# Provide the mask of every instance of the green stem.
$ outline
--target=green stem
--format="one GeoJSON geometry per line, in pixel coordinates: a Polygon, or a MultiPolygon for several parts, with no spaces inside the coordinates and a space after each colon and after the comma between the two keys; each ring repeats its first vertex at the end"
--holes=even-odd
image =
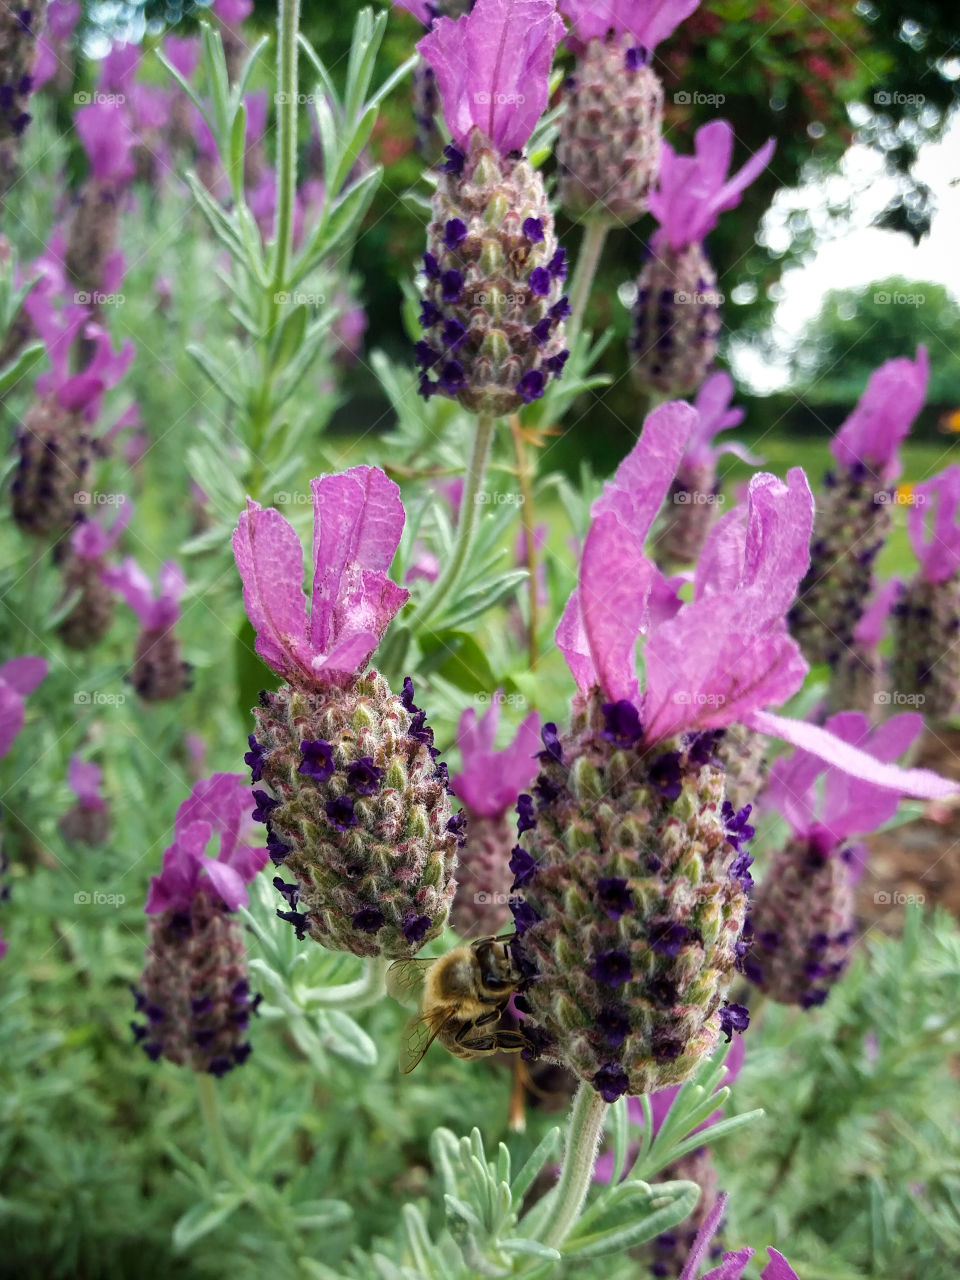
{"type": "Polygon", "coordinates": [[[565,334],[567,346],[572,349],[579,333],[590,291],[602,254],[609,227],[605,221],[587,221],[584,226],[584,231],[569,290],[571,313],[566,323],[565,334]]]}
{"type": "Polygon", "coordinates": [[[590,1187],[595,1159],[606,1111],[606,1104],[598,1093],[588,1084],[581,1082],[573,1103],[562,1170],[555,1191],[550,1211],[538,1234],[543,1243],[554,1248],[560,1248],[578,1218],[590,1187]]]}
{"type": "Polygon", "coordinates": [[[223,1126],[217,1093],[217,1085],[214,1077],[205,1073],[197,1073],[196,1078],[200,1107],[216,1164],[223,1176],[234,1185],[245,1186],[246,1180],[236,1162],[223,1126]]]}
{"type": "Polygon", "coordinates": [[[387,962],[383,957],[373,957],[367,966],[363,975],[355,981],[336,986],[308,988],[296,992],[299,1001],[323,1008],[344,1008],[353,1011],[365,1008],[379,1002],[385,991],[385,977],[387,962]]]}
{"type": "Polygon", "coordinates": [[[279,90],[277,166],[277,220],[273,283],[274,291],[281,291],[285,288],[293,236],[297,166],[298,52],[298,35],[300,0],[279,0],[278,86],[279,90]]]}
{"type": "Polygon", "coordinates": [[[478,418],[473,452],[465,478],[455,544],[451,558],[422,607],[418,621],[422,624],[438,613],[441,606],[457,586],[474,541],[480,518],[480,505],[478,498],[483,486],[496,420],[492,416],[480,414],[478,418]]]}

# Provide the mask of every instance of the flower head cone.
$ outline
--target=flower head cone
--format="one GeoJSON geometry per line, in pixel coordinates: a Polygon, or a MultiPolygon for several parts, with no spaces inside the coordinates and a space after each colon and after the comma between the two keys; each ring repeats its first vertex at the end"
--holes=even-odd
{"type": "Polygon", "coordinates": [[[550,0],[478,0],[470,14],[455,21],[440,19],[417,46],[434,70],[453,143],[435,194],[423,270],[425,285],[420,319],[424,334],[416,349],[422,394],[452,397],[474,412],[501,416],[541,397],[551,377],[560,375],[567,355],[563,340],[564,320],[570,309],[562,289],[566,273],[566,254],[558,247],[542,178],[521,152],[545,104],[550,61],[564,27],[550,0]]]}
{"type": "Polygon", "coordinates": [[[190,686],[190,666],[183,659],[175,627],[180,615],[179,601],[186,587],[186,581],[180,567],[173,561],[165,562],[159,573],[159,590],[155,593],[148,577],[133,559],[128,557],[119,568],[105,570],[101,578],[110,588],[120,593],[140,620],[141,628],[137,639],[130,679],[133,689],[147,702],[165,701],[177,697],[190,686]]]}
{"type": "Polygon", "coordinates": [[[678,156],[665,141],[661,146],[658,188],[650,193],[649,208],[660,225],[650,241],[650,256],[637,281],[638,292],[634,310],[633,357],[632,372],[640,385],[666,396],[691,394],[703,382],[714,360],[721,323],[716,277],[701,243],[721,212],[735,207],[743,190],[765,167],[774,151],[771,139],[735,174],[727,180],[733,145],[733,131],[726,121],[716,121],[696,131],[694,156],[678,156]]]}
{"type": "Polygon", "coordinates": [[[913,503],[908,512],[908,530],[920,567],[893,608],[894,650],[890,682],[897,692],[915,697],[927,717],[937,720],[951,716],[960,704],[960,501],[960,466],[954,464],[926,483],[916,486],[913,503]]]}
{"type": "Polygon", "coordinates": [[[459,854],[456,894],[450,924],[465,938],[496,934],[511,917],[507,904],[514,876],[510,866],[511,851],[516,842],[514,812],[518,795],[530,785],[538,770],[537,762],[539,717],[534,711],[522,722],[511,745],[498,752],[494,747],[499,715],[499,690],[485,715],[479,719],[471,708],[462,712],[457,734],[462,760],[462,772],[451,778],[451,790],[463,805],[466,816],[466,838],[459,854]]]}
{"type": "Polygon", "coordinates": [[[115,612],[115,594],[103,579],[106,564],[104,557],[128,523],[132,513],[132,503],[125,502],[109,530],[94,519],[84,521],[73,530],[63,572],[64,601],[74,602],[58,626],[58,634],[69,648],[83,650],[93,647],[103,639],[111,627],[115,612]]]}
{"type": "Polygon", "coordinates": [[[25,703],[27,698],[39,685],[46,676],[48,669],[46,659],[29,655],[10,659],[0,665],[0,758],[6,756],[24,725],[26,717],[25,703]]]}
{"type": "Polygon", "coordinates": [[[844,648],[831,672],[831,679],[827,694],[827,708],[832,713],[847,710],[861,711],[871,719],[877,719],[886,702],[886,662],[878,650],[888,622],[903,592],[903,583],[894,577],[876,591],[853,629],[852,643],[844,648]]]}
{"type": "MultiPolygon", "coordinates": [[[[901,797],[894,791],[851,778],[801,749],[774,763],[764,805],[785,817],[794,834],[788,845],[775,856],[756,891],[751,913],[752,948],[743,966],[746,976],[777,1002],[809,1008],[823,1003],[846,965],[854,936],[854,885],[863,865],[863,847],[852,842],[855,836],[867,834],[895,814],[901,797]],[[818,795],[817,780],[823,775],[822,795],[818,795]]],[[[894,761],[912,742],[923,728],[920,715],[900,714],[871,732],[867,717],[854,711],[831,716],[825,727],[844,742],[860,747],[878,761],[894,761]]]]}
{"type": "Polygon", "coordinates": [[[58,825],[61,834],[68,842],[80,844],[95,848],[105,844],[110,832],[111,820],[108,806],[101,794],[102,772],[99,766],[91,762],[85,762],[76,756],[71,758],[68,773],[68,783],[76,798],[74,805],[61,819],[58,825]]]}
{"type": "Polygon", "coordinates": [[[769,746],[765,736],[740,724],[733,724],[716,733],[717,741],[712,752],[723,768],[725,780],[725,796],[734,813],[738,813],[749,806],[754,807],[766,786],[769,767],[769,746]]]}
{"type": "Polygon", "coordinates": [[[512,904],[532,1045],[566,1064],[610,1101],[621,1093],[641,1093],[686,1079],[740,1014],[721,1002],[735,964],[742,958],[750,859],[743,845],[752,834],[747,810],[734,811],[725,794],[723,767],[716,757],[716,730],[737,724],[806,745],[852,783],[866,778],[881,794],[950,794],[953,785],[925,771],[896,769],[828,731],[764,711],[783,702],[802,685],[806,668],[784,620],[806,565],[814,502],[802,471],[791,470],[785,483],[770,475],[754,475],[746,503],[713,526],[695,571],[692,600],[683,604],[644,553],[644,543],[698,418],[687,404],[667,404],[648,416],[641,439],[594,505],[577,584],[557,631],[557,641],[579,686],[572,725],[518,809],[521,850],[514,868],[524,901],[512,904]],[[638,634],[645,634],[645,687],[641,693],[633,652],[638,634]]]}
{"type": "Polygon", "coordinates": [[[44,25],[47,0],[33,0],[0,8],[0,196],[6,193],[15,180],[21,139],[30,123],[29,99],[34,87],[34,72],[37,55],[37,41],[44,25]]]}
{"type": "Polygon", "coordinates": [[[463,822],[451,814],[444,766],[439,765],[424,711],[416,706],[410,680],[398,696],[376,671],[365,669],[383,631],[409,595],[386,576],[403,529],[404,515],[396,485],[376,468],[360,467],[312,481],[315,515],[313,605],[308,619],[302,588],[302,550],[296,532],[277,511],[250,504],[233,539],[247,611],[257,633],[257,652],[289,682],[276,693],[262,693],[247,757],[259,804],[255,816],[266,824],[270,854],[281,873],[275,881],[286,902],[282,914],[298,931],[334,949],[393,958],[410,957],[444,928],[454,890],[453,873],[463,822]]]}
{"type": "Polygon", "coordinates": [[[116,247],[120,198],[135,173],[134,154],[137,138],[123,110],[105,99],[96,101],[80,108],[75,117],[75,126],[88,158],[89,174],[78,195],[67,243],[65,263],[69,278],[78,289],[88,293],[106,291],[107,277],[116,247]]]}
{"type": "Polygon", "coordinates": [[[791,616],[791,629],[810,662],[836,663],[845,646],[852,646],[854,628],[864,610],[870,591],[874,565],[892,527],[890,485],[899,472],[898,447],[923,403],[929,369],[925,349],[920,347],[915,361],[899,359],[886,362],[871,375],[866,391],[830,446],[838,466],[824,478],[825,490],[819,499],[810,566],[791,616]]]}
{"type": "Polygon", "coordinates": [[[132,1023],[135,1037],[152,1060],[165,1059],[218,1077],[245,1061],[250,1051],[248,1027],[257,1004],[249,989],[243,936],[234,913],[248,901],[246,886],[267,861],[267,850],[251,845],[253,797],[240,775],[216,774],[199,782],[177,812],[174,843],[165,851],[162,874],[152,879],[146,909],[149,919],[147,956],[139,987],[135,991],[136,1011],[145,1021],[132,1023]]]}

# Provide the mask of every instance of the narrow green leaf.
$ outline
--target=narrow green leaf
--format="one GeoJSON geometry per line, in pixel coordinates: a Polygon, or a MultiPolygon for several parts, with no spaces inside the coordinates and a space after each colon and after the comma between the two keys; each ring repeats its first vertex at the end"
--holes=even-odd
{"type": "Polygon", "coordinates": [[[528,1158],[511,1184],[511,1189],[514,1203],[519,1206],[536,1177],[547,1161],[556,1156],[560,1140],[560,1129],[556,1126],[546,1134],[528,1158]]]}
{"type": "Polygon", "coordinates": [[[184,1251],[228,1219],[243,1202],[245,1198],[244,1192],[232,1192],[223,1197],[218,1197],[218,1202],[210,1203],[202,1202],[194,1205],[184,1213],[174,1226],[172,1236],[174,1247],[177,1251],[184,1251]]]}
{"type": "Polygon", "coordinates": [[[631,1212],[631,1220],[624,1225],[593,1231],[585,1236],[578,1236],[576,1229],[561,1247],[564,1258],[581,1260],[623,1252],[655,1237],[689,1216],[697,1205],[701,1192],[696,1183],[680,1181],[650,1187],[651,1200],[659,1199],[668,1194],[670,1202],[637,1220],[631,1212]]]}
{"type": "Polygon", "coordinates": [[[44,343],[32,343],[21,351],[17,358],[10,364],[0,371],[0,395],[4,394],[9,390],[36,365],[41,358],[45,350],[44,343]]]}

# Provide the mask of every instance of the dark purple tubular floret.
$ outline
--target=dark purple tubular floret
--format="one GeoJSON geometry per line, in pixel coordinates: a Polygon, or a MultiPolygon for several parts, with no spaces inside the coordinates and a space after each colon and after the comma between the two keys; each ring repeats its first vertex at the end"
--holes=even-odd
{"type": "Polygon", "coordinates": [[[544,362],[544,367],[555,376],[559,378],[569,357],[569,351],[565,349],[555,355],[547,358],[544,362]]]}
{"type": "Polygon", "coordinates": [[[596,1025],[606,1045],[612,1048],[619,1047],[624,1041],[630,1030],[629,1019],[622,1010],[615,1008],[607,1008],[601,1010],[596,1019],[596,1025]]]}
{"type": "Polygon", "coordinates": [[[254,790],[253,796],[257,804],[251,815],[255,821],[267,823],[271,812],[279,806],[281,802],[271,797],[263,790],[254,790]]]}
{"type": "Polygon", "coordinates": [[[462,364],[457,360],[451,360],[444,364],[439,381],[439,387],[452,395],[466,385],[466,376],[462,364]]]}
{"type": "Polygon", "coordinates": [[[455,250],[468,234],[466,225],[461,218],[451,218],[445,224],[443,234],[443,243],[449,250],[455,250]]]}
{"type": "Polygon", "coordinates": [[[673,1061],[680,1056],[684,1049],[684,1041],[673,1034],[666,1028],[658,1028],[653,1031],[652,1042],[652,1055],[659,1064],[673,1061]]]}
{"type": "Polygon", "coordinates": [[[739,880],[741,886],[745,893],[749,893],[753,889],[754,882],[749,870],[754,860],[746,851],[742,849],[731,864],[728,873],[731,878],[739,880]]]}
{"type": "Polygon", "coordinates": [[[530,853],[518,844],[513,848],[509,862],[509,868],[514,875],[512,889],[516,890],[525,886],[533,880],[537,870],[537,863],[530,853]]]}
{"type": "Polygon", "coordinates": [[[454,302],[459,298],[464,284],[462,273],[454,268],[443,272],[440,278],[443,301],[454,302]]]}
{"type": "Polygon", "coordinates": [[[630,980],[632,976],[631,960],[628,952],[621,949],[614,948],[597,953],[593,964],[588,971],[589,975],[601,984],[614,988],[618,988],[630,980]]]}
{"type": "Polygon", "coordinates": [[[642,46],[636,46],[627,49],[625,53],[625,66],[628,71],[637,71],[647,63],[649,56],[647,49],[642,46]]]}
{"type": "Polygon", "coordinates": [[[664,798],[671,801],[676,799],[681,795],[683,778],[681,766],[681,752],[674,751],[664,753],[656,757],[650,764],[649,775],[651,782],[664,798]]]}
{"type": "Polygon", "coordinates": [[[288,921],[296,930],[296,935],[298,940],[303,940],[309,927],[310,921],[309,916],[303,913],[292,910],[290,911],[283,911],[278,909],[276,912],[278,918],[288,921]]]}
{"type": "Polygon", "coordinates": [[[534,343],[539,346],[545,345],[549,340],[553,326],[553,322],[549,316],[545,316],[536,323],[531,329],[531,337],[534,343]]]}
{"type": "Polygon", "coordinates": [[[572,309],[567,295],[563,295],[549,310],[550,317],[557,321],[567,319],[572,313],[572,309]]]}
{"type": "Polygon", "coordinates": [[[467,814],[462,810],[451,816],[446,825],[446,830],[453,833],[457,836],[458,846],[462,848],[465,844],[467,831],[467,814]]]}
{"type": "Polygon", "coordinates": [[[299,895],[299,886],[296,884],[289,884],[283,881],[282,877],[278,876],[273,878],[273,885],[277,889],[287,902],[291,909],[295,908],[299,895]]]}
{"type": "Polygon", "coordinates": [[[560,795],[562,788],[554,784],[545,774],[541,772],[538,776],[533,788],[538,803],[541,807],[549,805],[560,795]]]}
{"type": "Polygon", "coordinates": [[[433,923],[428,915],[417,915],[412,913],[405,917],[402,926],[402,931],[406,940],[411,943],[420,943],[433,923]]]}
{"type": "Polygon", "coordinates": [[[748,820],[752,811],[752,805],[747,805],[735,812],[730,801],[724,800],[721,813],[727,840],[737,850],[741,850],[741,844],[751,840],[755,833],[755,829],[748,820]]]}
{"type": "Polygon", "coordinates": [[[426,723],[426,712],[421,709],[414,714],[407,732],[408,736],[428,746],[433,745],[434,735],[433,731],[426,723]]]}
{"type": "Polygon", "coordinates": [[[626,700],[621,700],[615,703],[606,703],[601,706],[606,728],[600,732],[600,737],[618,746],[628,747],[634,745],[642,736],[642,727],[637,709],[632,703],[626,700]]]}
{"type": "Polygon", "coordinates": [[[424,264],[423,269],[424,273],[430,278],[438,278],[440,274],[439,265],[434,255],[428,251],[423,254],[423,260],[424,264]]]}
{"type": "Polygon", "coordinates": [[[633,894],[625,878],[618,877],[603,877],[597,880],[597,891],[598,901],[605,914],[612,920],[618,920],[627,912],[632,910],[634,906],[633,894]]]}
{"type": "Polygon", "coordinates": [[[441,339],[447,349],[454,350],[466,340],[467,332],[462,323],[454,318],[446,319],[441,335],[441,339]]]}
{"type": "Polygon", "coordinates": [[[517,829],[519,835],[536,827],[536,821],[533,798],[528,794],[520,794],[517,801],[516,811],[518,816],[517,829]]]}
{"type": "Polygon", "coordinates": [[[531,905],[521,898],[510,898],[509,906],[513,916],[516,936],[520,937],[532,927],[539,922],[540,918],[531,905]]]}
{"type": "Polygon", "coordinates": [[[650,945],[653,950],[671,957],[677,956],[682,948],[691,937],[690,931],[686,925],[676,921],[662,921],[664,922],[651,924],[651,932],[650,945]]]}
{"type": "Polygon", "coordinates": [[[536,267],[531,271],[528,283],[533,294],[540,297],[545,297],[549,294],[551,285],[551,273],[549,269],[544,267],[536,267]]]}
{"type": "Polygon", "coordinates": [[[283,864],[292,847],[280,839],[273,830],[268,827],[267,844],[267,850],[275,866],[279,866],[283,864]]]}
{"type": "Polygon", "coordinates": [[[442,171],[453,176],[460,176],[463,171],[466,157],[462,151],[452,144],[449,144],[444,147],[444,154],[447,160],[440,167],[442,171]]]}
{"type": "Polygon", "coordinates": [[[734,1031],[741,1033],[749,1026],[750,1018],[748,1009],[744,1005],[729,1003],[725,1003],[719,1010],[721,1033],[725,1035],[726,1043],[730,1042],[734,1031]]]}
{"type": "Polygon", "coordinates": [[[677,999],[677,984],[666,976],[660,976],[651,980],[647,986],[647,994],[649,999],[660,1008],[666,1009],[674,1005],[677,999]]]}
{"type": "Polygon", "coordinates": [[[414,701],[415,692],[412,679],[407,675],[403,681],[400,697],[401,702],[405,709],[412,715],[420,709],[415,706],[414,701]]]}
{"type": "Polygon", "coordinates": [[[378,932],[383,927],[385,920],[382,912],[377,907],[365,907],[356,912],[351,920],[355,928],[363,932],[370,933],[378,932]]]}
{"type": "Polygon", "coordinates": [[[342,832],[351,827],[358,825],[358,819],[355,812],[353,799],[345,794],[332,800],[327,801],[325,805],[325,811],[328,819],[335,828],[342,832]]]}
{"type": "Polygon", "coordinates": [[[517,385],[517,390],[526,405],[542,397],[546,384],[545,376],[541,370],[533,369],[523,374],[517,385]]]}
{"type": "Polygon", "coordinates": [[[560,245],[557,249],[547,268],[551,276],[562,281],[566,279],[568,267],[566,249],[560,245]]]}
{"type": "Polygon", "coordinates": [[[332,745],[324,740],[305,740],[300,743],[300,748],[303,759],[298,767],[298,772],[320,783],[327,781],[333,774],[335,770],[332,745]]]}
{"type": "Polygon", "coordinates": [[[599,1068],[592,1080],[593,1087],[598,1091],[605,1102],[610,1103],[614,1102],[627,1091],[629,1084],[628,1076],[621,1065],[616,1063],[608,1063],[599,1068]]]}
{"type": "Polygon", "coordinates": [[[529,217],[524,220],[522,227],[522,232],[526,239],[533,243],[539,243],[545,240],[542,220],[538,218],[529,217]]]}
{"type": "Polygon", "coordinates": [[[714,752],[725,732],[721,729],[698,732],[692,735],[687,746],[688,758],[691,763],[698,766],[708,765],[717,763],[714,757],[714,752]]]}
{"type": "Polygon", "coordinates": [[[361,757],[354,761],[349,767],[347,774],[347,785],[361,796],[370,796],[376,794],[379,790],[385,771],[382,767],[375,766],[372,757],[361,757]]]}
{"type": "Polygon", "coordinates": [[[261,781],[263,764],[268,754],[257,740],[254,734],[249,734],[248,741],[250,749],[244,756],[244,760],[251,771],[251,782],[261,781]]]}
{"type": "Polygon", "coordinates": [[[430,369],[439,362],[442,356],[432,348],[429,343],[421,339],[414,345],[414,355],[416,363],[423,369],[430,369]]]}
{"type": "Polygon", "coordinates": [[[425,298],[421,300],[421,310],[419,316],[419,322],[422,328],[430,328],[441,322],[443,318],[442,314],[438,308],[428,299],[425,298]]]}

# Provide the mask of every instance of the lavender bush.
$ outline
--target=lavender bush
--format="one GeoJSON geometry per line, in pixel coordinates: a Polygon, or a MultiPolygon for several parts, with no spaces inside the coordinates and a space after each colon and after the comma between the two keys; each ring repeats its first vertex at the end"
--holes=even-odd
{"type": "Polygon", "coordinates": [[[913,755],[949,728],[958,697],[957,464],[915,487],[906,525],[919,568],[881,573],[880,549],[897,522],[898,451],[925,399],[927,351],[882,365],[831,446],[836,463],[816,492],[801,466],[776,476],[745,445],[716,443],[742,417],[732,376],[716,366],[724,313],[704,239],[774,158],[772,141],[733,163],[735,133],[725,121],[679,130],[662,87],[669,38],[696,10],[695,0],[480,0],[359,10],[343,60],[304,38],[298,0],[280,0],[275,31],[259,28],[249,0],[214,0],[192,26],[97,41],[71,0],[49,0],[0,19],[0,403],[9,428],[0,547],[0,1273],[29,1277],[292,1276],[325,1280],[670,1276],[678,1280],[948,1280],[960,1254],[954,1090],[960,931],[947,914],[910,905],[901,929],[882,937],[865,921],[857,897],[871,838],[918,816],[946,823],[960,787],[913,755]],[[605,483],[590,467],[590,415],[613,334],[587,332],[583,319],[611,231],[636,227],[648,243],[621,272],[633,308],[634,443],[605,483]],[[394,351],[367,351],[353,250],[391,214],[385,192],[422,212],[425,252],[398,265],[406,302],[394,351]],[[409,114],[423,163],[414,190],[397,189],[385,141],[385,110],[409,114]],[[579,441],[576,479],[550,458],[560,432],[579,441]],[[375,390],[384,412],[359,421],[358,381],[375,390]],[[388,25],[404,55],[385,56],[388,25]]]}

